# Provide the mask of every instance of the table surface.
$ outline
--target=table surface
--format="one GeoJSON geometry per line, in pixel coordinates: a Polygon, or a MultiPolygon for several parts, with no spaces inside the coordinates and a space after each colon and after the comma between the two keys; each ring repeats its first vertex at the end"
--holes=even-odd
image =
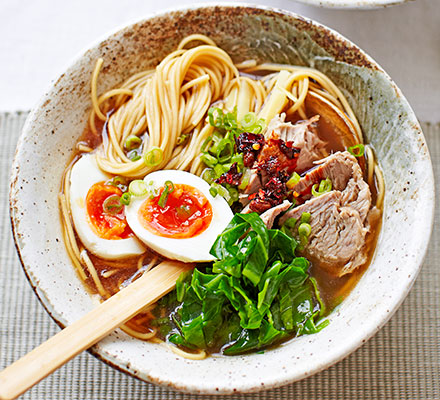
{"type": "MultiPolygon", "coordinates": [[[[179,7],[191,4],[189,0],[125,0],[82,0],[68,1],[46,0],[0,0],[0,13],[2,20],[0,31],[0,111],[28,110],[35,104],[52,78],[56,77],[77,53],[86,48],[92,42],[119,26],[167,8],[179,7]]],[[[386,70],[405,94],[420,120],[427,122],[440,122],[440,0],[417,0],[397,6],[382,9],[365,11],[351,11],[319,8],[298,3],[291,0],[257,0],[261,4],[286,9],[314,19],[340,32],[362,48],[386,70]]]]}

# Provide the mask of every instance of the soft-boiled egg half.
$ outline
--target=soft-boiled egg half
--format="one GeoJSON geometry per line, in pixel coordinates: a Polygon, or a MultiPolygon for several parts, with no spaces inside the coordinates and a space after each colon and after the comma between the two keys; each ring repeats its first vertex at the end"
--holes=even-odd
{"type": "Polygon", "coordinates": [[[186,262],[196,262],[211,261],[215,259],[209,252],[218,235],[224,230],[233,217],[233,213],[225,199],[219,195],[214,198],[209,191],[210,185],[201,178],[188,172],[174,170],[162,170],[151,173],[145,177],[143,181],[131,182],[141,187],[137,189],[139,196],[132,196],[130,202],[125,211],[128,224],[137,237],[149,247],[166,257],[186,262]]]}
{"type": "Polygon", "coordinates": [[[100,170],[96,162],[95,154],[85,154],[74,165],[71,170],[70,181],[70,203],[73,222],[77,233],[84,246],[92,253],[104,259],[118,259],[142,254],[146,251],[145,247],[134,235],[126,221],[124,206],[118,201],[123,192],[116,186],[109,184],[111,177],[100,170]]]}

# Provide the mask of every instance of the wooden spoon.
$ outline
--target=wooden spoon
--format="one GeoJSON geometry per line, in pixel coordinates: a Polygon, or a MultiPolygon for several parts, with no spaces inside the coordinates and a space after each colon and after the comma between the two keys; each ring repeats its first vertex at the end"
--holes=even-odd
{"type": "Polygon", "coordinates": [[[176,261],[167,260],[161,263],[125,288],[111,297],[96,308],[6,368],[0,374],[0,399],[5,400],[14,399],[29,389],[34,385],[78,354],[90,347],[138,313],[141,309],[154,302],[172,290],[180,274],[193,268],[194,264],[186,264],[176,261]]]}

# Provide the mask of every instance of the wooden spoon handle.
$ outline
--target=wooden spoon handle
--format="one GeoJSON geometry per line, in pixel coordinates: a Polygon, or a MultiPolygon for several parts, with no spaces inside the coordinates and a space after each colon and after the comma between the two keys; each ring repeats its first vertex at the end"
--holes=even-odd
{"type": "Polygon", "coordinates": [[[87,349],[138,313],[142,308],[156,301],[174,288],[177,279],[181,273],[194,267],[192,265],[174,261],[165,261],[101,304],[96,308],[3,370],[0,374],[0,399],[5,400],[14,399],[81,352],[87,349]]]}

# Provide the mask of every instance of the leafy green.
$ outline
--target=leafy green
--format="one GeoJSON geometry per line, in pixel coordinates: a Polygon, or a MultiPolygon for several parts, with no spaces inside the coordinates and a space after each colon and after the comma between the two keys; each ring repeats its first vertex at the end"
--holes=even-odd
{"type": "Polygon", "coordinates": [[[173,309],[169,318],[161,318],[156,321],[171,343],[191,349],[206,349],[220,351],[227,356],[264,348],[289,337],[317,332],[327,325],[327,321],[317,324],[322,316],[323,306],[315,281],[308,275],[309,261],[302,257],[296,257],[295,252],[298,242],[278,229],[267,229],[260,217],[255,212],[250,214],[236,214],[224,231],[216,240],[210,251],[217,260],[203,272],[198,269],[182,275],[177,282],[174,296],[168,301],[166,296],[162,302],[173,309]]]}

